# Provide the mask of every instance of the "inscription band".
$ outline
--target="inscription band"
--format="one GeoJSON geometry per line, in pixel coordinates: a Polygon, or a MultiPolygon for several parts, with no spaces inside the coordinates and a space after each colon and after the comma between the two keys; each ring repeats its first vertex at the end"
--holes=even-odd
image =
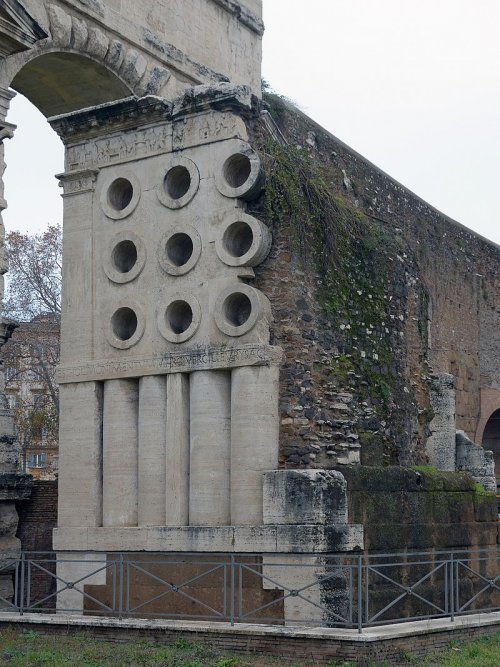
{"type": "Polygon", "coordinates": [[[282,358],[282,350],[278,347],[262,345],[243,345],[240,346],[192,349],[185,352],[166,353],[151,357],[139,357],[131,359],[94,361],[83,363],[79,365],[60,365],[57,370],[56,379],[59,384],[124,378],[128,378],[175,373],[183,373],[201,370],[220,370],[248,366],[276,365],[280,363],[282,358]]]}

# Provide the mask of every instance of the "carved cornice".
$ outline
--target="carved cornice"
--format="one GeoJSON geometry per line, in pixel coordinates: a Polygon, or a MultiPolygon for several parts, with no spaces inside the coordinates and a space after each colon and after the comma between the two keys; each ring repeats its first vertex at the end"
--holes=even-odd
{"type": "Polygon", "coordinates": [[[249,87],[223,83],[212,86],[198,86],[189,90],[182,96],[171,103],[164,99],[154,96],[137,97],[133,96],[114,102],[107,103],[94,107],[49,118],[48,122],[61,138],[65,145],[70,145],[96,137],[102,136],[118,130],[122,131],[180,119],[190,115],[210,110],[225,112],[231,111],[241,116],[247,117],[257,113],[259,109],[259,102],[249,87]]]}
{"type": "Polygon", "coordinates": [[[235,0],[211,0],[231,14],[232,14],[244,25],[260,36],[262,36],[264,32],[264,24],[261,18],[241,3],[235,0]]]}
{"type": "Polygon", "coordinates": [[[0,0],[0,57],[6,57],[18,52],[27,50],[33,47],[36,42],[48,37],[48,34],[28,12],[22,4],[17,0],[0,0]]]}
{"type": "Polygon", "coordinates": [[[248,86],[225,83],[214,85],[200,85],[187,90],[185,94],[173,102],[172,118],[180,118],[192,114],[209,110],[224,111],[233,111],[238,114],[247,116],[253,114],[258,108],[259,102],[248,86]]]}
{"type": "Polygon", "coordinates": [[[13,138],[14,132],[17,127],[15,124],[9,123],[5,121],[0,121],[0,143],[2,143],[4,139],[9,138],[13,138]]]}
{"type": "Polygon", "coordinates": [[[66,197],[94,191],[97,177],[99,173],[99,169],[84,169],[66,173],[57,174],[56,178],[61,182],[58,184],[64,188],[63,198],[66,197]]]}
{"type": "Polygon", "coordinates": [[[110,102],[94,107],[49,118],[48,121],[66,145],[82,140],[109,133],[113,129],[125,130],[163,121],[171,117],[172,104],[161,98],[150,96],[140,98],[133,96],[114,102],[110,102]]]}

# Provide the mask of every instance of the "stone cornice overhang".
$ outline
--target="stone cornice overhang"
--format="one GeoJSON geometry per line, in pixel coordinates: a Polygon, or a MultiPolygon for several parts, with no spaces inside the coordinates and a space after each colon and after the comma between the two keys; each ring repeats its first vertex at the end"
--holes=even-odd
{"type": "Polygon", "coordinates": [[[0,0],[0,9],[4,15],[0,15],[0,57],[7,57],[15,53],[32,48],[35,43],[48,37],[48,34],[26,10],[22,4],[16,0],[0,0]]]}
{"type": "Polygon", "coordinates": [[[61,138],[65,146],[118,131],[124,131],[154,124],[179,120],[190,115],[211,110],[226,112],[230,111],[244,117],[253,117],[260,111],[260,102],[247,86],[236,86],[229,84],[221,84],[214,86],[198,86],[187,91],[183,96],[172,102],[156,96],[146,96],[141,98],[134,96],[50,118],[48,122],[61,138]]]}
{"type": "Polygon", "coordinates": [[[264,32],[264,23],[257,15],[241,3],[234,0],[211,0],[216,4],[235,16],[241,23],[260,36],[262,36],[264,32]]]}

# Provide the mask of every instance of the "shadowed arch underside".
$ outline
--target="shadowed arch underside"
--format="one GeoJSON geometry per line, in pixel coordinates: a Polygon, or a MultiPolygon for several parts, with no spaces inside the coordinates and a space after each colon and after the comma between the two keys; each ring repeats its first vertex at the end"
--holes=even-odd
{"type": "Polygon", "coordinates": [[[491,415],[486,424],[484,431],[482,442],[483,447],[488,450],[492,450],[494,455],[497,478],[500,476],[500,408],[491,415]]]}
{"type": "Polygon", "coordinates": [[[75,54],[58,52],[42,55],[28,62],[13,79],[11,87],[25,96],[47,117],[61,114],[127,97],[132,92],[117,76],[104,66],[89,58],[75,54]]]}

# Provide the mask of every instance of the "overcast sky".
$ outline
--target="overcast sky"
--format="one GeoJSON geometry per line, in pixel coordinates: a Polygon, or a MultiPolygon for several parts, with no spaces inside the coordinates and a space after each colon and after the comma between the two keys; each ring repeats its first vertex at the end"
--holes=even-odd
{"type": "MultiPolygon", "coordinates": [[[[264,0],[265,24],[263,76],[275,90],[294,100],[302,109],[324,127],[444,213],[500,244],[500,231],[496,198],[500,173],[500,0],[311,0],[264,0]]],[[[14,140],[7,141],[6,197],[10,205],[3,217],[9,229],[34,229],[62,219],[60,192],[53,174],[62,171],[62,151],[57,137],[51,132],[42,116],[18,96],[13,102],[8,119],[19,125],[14,140]]]]}

